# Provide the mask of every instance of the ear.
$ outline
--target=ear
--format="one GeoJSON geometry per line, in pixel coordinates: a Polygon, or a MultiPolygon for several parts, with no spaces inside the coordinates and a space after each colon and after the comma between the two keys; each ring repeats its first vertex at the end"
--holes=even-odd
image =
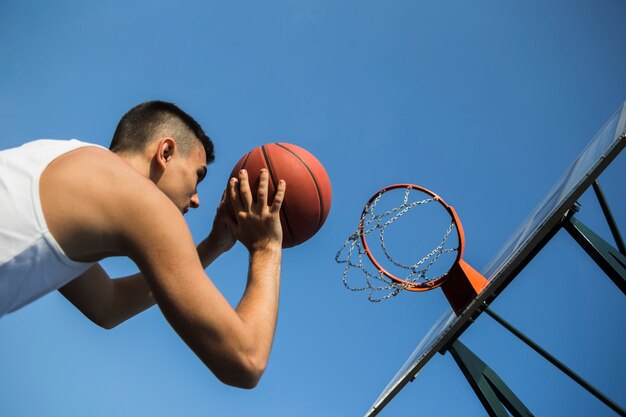
{"type": "Polygon", "coordinates": [[[156,161],[161,168],[164,169],[173,156],[176,150],[176,141],[170,137],[159,139],[155,159],[156,161]]]}

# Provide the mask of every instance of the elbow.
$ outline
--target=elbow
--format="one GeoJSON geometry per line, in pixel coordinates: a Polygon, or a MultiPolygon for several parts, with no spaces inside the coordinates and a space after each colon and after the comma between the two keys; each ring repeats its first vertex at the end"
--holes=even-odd
{"type": "Polygon", "coordinates": [[[107,322],[102,322],[97,324],[102,328],[106,330],[111,330],[116,327],[119,323],[114,322],[110,321],[105,321],[107,322]]]}
{"type": "Polygon", "coordinates": [[[258,385],[265,370],[265,365],[261,366],[249,366],[244,373],[240,384],[238,388],[247,389],[254,389],[258,385]]]}
{"type": "Polygon", "coordinates": [[[114,328],[122,322],[115,319],[109,315],[103,314],[99,314],[95,315],[93,314],[89,315],[85,314],[89,320],[91,320],[95,324],[105,330],[110,330],[114,328]]]}
{"type": "Polygon", "coordinates": [[[77,307],[82,314],[86,318],[96,325],[106,330],[110,330],[114,328],[123,321],[115,317],[110,310],[99,308],[93,308],[77,307]]]}
{"type": "Polygon", "coordinates": [[[234,378],[229,376],[224,378],[218,377],[224,384],[238,388],[249,390],[253,389],[257,386],[260,379],[261,375],[254,374],[242,374],[238,375],[234,378]]]}
{"type": "Polygon", "coordinates": [[[238,388],[251,390],[257,386],[265,370],[266,363],[263,361],[257,361],[246,357],[235,361],[231,366],[220,370],[213,370],[218,379],[225,384],[238,388]]]}

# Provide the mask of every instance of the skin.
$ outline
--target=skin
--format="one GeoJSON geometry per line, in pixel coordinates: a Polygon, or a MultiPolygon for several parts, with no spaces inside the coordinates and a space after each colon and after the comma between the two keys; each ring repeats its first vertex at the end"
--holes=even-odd
{"type": "Polygon", "coordinates": [[[197,185],[206,173],[206,157],[200,143],[186,155],[178,151],[175,138],[165,137],[153,141],[142,153],[129,155],[118,154],[96,147],[79,148],[56,159],[43,172],[40,182],[40,194],[43,211],[50,231],[66,254],[75,261],[97,262],[109,256],[127,256],[137,264],[141,273],[113,280],[98,264],[59,291],[91,320],[105,328],[111,328],[157,303],[172,327],[211,371],[224,383],[244,388],[256,386],[267,364],[276,326],[279,295],[282,233],[279,214],[286,187],[284,181],[280,182],[272,205],[268,206],[268,173],[262,170],[258,195],[253,199],[246,170],[231,179],[220,203],[209,236],[196,247],[183,215],[188,209],[199,207],[197,185]],[[220,255],[231,248],[238,239],[249,250],[249,269],[246,289],[238,306],[233,309],[205,273],[204,268],[220,255]],[[236,222],[228,216],[227,204],[232,204],[236,215],[236,222]]]}

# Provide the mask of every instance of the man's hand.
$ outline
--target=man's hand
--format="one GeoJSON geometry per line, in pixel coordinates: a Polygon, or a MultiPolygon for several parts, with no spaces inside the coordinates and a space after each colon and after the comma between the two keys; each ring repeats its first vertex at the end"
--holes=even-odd
{"type": "Polygon", "coordinates": [[[228,186],[224,191],[220,202],[218,205],[214,219],[212,229],[207,239],[210,245],[221,253],[227,252],[229,250],[233,247],[237,240],[234,231],[236,227],[229,207],[230,203],[228,195],[228,186]]]}
{"type": "Polygon", "coordinates": [[[242,242],[251,253],[263,249],[276,247],[280,248],[282,244],[282,229],[280,221],[280,210],[284,197],[286,186],[284,181],[280,179],[272,205],[268,207],[268,189],[269,175],[266,169],[261,170],[256,202],[254,201],[250,187],[247,171],[242,169],[239,173],[239,178],[231,178],[229,185],[230,200],[236,215],[236,223],[231,223],[232,230],[237,239],[242,242]]]}

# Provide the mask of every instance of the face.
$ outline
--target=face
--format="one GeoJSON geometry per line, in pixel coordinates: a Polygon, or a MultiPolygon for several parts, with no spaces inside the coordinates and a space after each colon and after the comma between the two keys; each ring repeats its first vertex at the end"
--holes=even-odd
{"type": "Polygon", "coordinates": [[[172,149],[166,149],[161,154],[161,162],[163,167],[162,174],[156,184],[174,203],[184,215],[191,208],[198,208],[200,203],[197,191],[198,184],[203,180],[206,175],[207,170],[206,165],[206,155],[204,149],[200,143],[187,153],[189,154],[183,154],[177,149],[175,143],[172,149]]]}

